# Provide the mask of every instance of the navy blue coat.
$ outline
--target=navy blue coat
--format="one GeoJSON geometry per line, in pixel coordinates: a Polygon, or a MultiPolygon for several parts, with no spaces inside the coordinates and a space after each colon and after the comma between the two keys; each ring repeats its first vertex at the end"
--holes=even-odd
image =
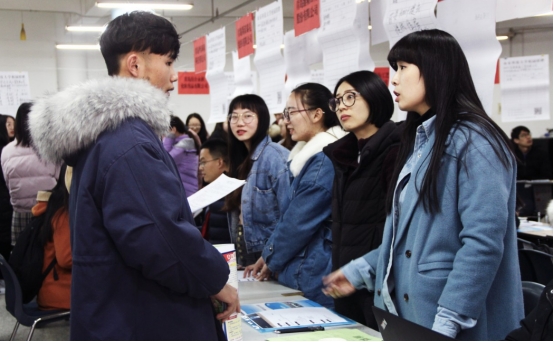
{"type": "Polygon", "coordinates": [[[203,238],[195,226],[177,168],[172,158],[165,150],[159,136],[169,128],[169,112],[166,107],[167,99],[163,93],[146,82],[129,79],[110,78],[106,80],[92,81],[78,87],[65,90],[49,99],[38,101],[31,114],[31,133],[41,155],[54,162],[59,155],[74,168],[70,192],[70,222],[73,257],[70,338],[75,340],[218,340],[217,322],[212,307],[210,296],[218,293],[228,280],[229,267],[219,252],[203,238]],[[68,99],[76,99],[68,104],[68,99]]]}

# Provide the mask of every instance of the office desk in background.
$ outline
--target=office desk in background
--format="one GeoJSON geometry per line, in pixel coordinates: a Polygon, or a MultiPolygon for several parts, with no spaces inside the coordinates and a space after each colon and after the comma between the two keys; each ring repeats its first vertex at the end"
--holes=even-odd
{"type": "MultiPolygon", "coordinates": [[[[245,282],[239,282],[239,296],[241,304],[253,304],[263,302],[271,302],[288,301],[305,300],[306,298],[297,294],[301,292],[282,285],[275,281],[271,280],[262,282],[255,281],[245,282]]],[[[272,332],[262,333],[254,329],[243,320],[241,324],[243,341],[263,341],[269,338],[280,336],[272,332]]],[[[358,329],[372,336],[380,338],[381,336],[379,332],[372,329],[361,324],[350,325],[331,327],[326,327],[325,330],[336,329],[358,329]]],[[[291,333],[286,336],[302,335],[306,333],[291,333]]]]}

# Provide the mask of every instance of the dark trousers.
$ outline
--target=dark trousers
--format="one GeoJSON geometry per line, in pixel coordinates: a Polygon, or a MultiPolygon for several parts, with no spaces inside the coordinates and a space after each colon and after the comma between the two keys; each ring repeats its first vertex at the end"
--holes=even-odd
{"type": "Polygon", "coordinates": [[[366,290],[360,290],[348,297],[335,299],[335,311],[340,314],[345,316],[371,328],[378,331],[378,326],[372,311],[372,306],[374,305],[373,294],[366,290]]]}

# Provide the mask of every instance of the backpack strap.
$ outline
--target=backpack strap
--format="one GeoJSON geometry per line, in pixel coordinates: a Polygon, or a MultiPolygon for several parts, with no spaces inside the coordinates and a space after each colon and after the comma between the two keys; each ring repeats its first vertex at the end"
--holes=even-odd
{"type": "Polygon", "coordinates": [[[57,281],[59,278],[56,271],[55,272],[54,266],[55,266],[57,262],[56,258],[54,258],[43,273],[42,275],[42,279],[44,282],[44,280],[49,273],[54,269],[54,279],[57,281]]]}

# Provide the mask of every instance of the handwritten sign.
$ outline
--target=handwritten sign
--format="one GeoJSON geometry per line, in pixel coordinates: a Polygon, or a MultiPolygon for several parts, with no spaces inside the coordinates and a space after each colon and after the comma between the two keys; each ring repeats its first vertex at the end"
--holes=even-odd
{"type": "Polygon", "coordinates": [[[302,34],[312,30],[320,27],[320,0],[295,0],[294,7],[294,33],[296,37],[302,34]]]}
{"type": "Polygon", "coordinates": [[[194,44],[194,58],[195,72],[199,72],[206,71],[207,67],[206,43],[206,38],[207,37],[203,36],[194,41],[193,46],[194,44]]]}
{"type": "Polygon", "coordinates": [[[390,67],[377,67],[374,69],[374,73],[382,79],[386,86],[387,85],[388,87],[389,83],[390,67]]]}
{"type": "Polygon", "coordinates": [[[408,0],[400,1],[394,0],[388,4],[385,14],[384,22],[391,47],[404,36],[410,33],[426,29],[433,29],[437,27],[434,11],[438,0],[408,0]]]}
{"type": "Polygon", "coordinates": [[[239,59],[240,59],[254,53],[254,49],[253,44],[254,44],[253,35],[253,13],[249,13],[238,20],[235,25],[236,31],[236,38],[238,54],[239,59]]]}
{"type": "Polygon", "coordinates": [[[18,107],[23,103],[31,100],[29,77],[27,72],[0,72],[0,113],[9,114],[15,117],[18,107]]]}
{"type": "Polygon", "coordinates": [[[205,77],[205,73],[185,72],[178,72],[178,94],[209,94],[209,85],[205,77]]]}

